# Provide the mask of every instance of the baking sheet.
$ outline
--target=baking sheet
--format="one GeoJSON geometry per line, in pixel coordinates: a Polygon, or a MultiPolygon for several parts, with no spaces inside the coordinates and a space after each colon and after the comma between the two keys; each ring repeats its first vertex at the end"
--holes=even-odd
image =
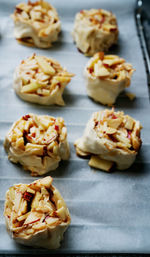
{"type": "MultiPolygon", "coordinates": [[[[53,253],[99,253],[103,252],[107,253],[146,253],[150,252],[150,161],[150,139],[149,135],[150,125],[150,120],[149,116],[150,110],[145,68],[136,28],[134,17],[134,12],[135,0],[118,1],[116,0],[86,0],[66,1],[52,0],[51,2],[57,9],[62,22],[62,33],[58,42],[50,50],[42,50],[34,48],[29,48],[18,44],[13,37],[13,24],[9,16],[13,11],[14,7],[19,1],[0,0],[0,30],[1,34],[0,43],[0,164],[0,239],[0,253],[12,253],[19,254],[36,253],[37,255],[37,250],[16,244],[7,234],[3,215],[3,209],[5,193],[9,186],[15,183],[30,183],[34,179],[18,165],[14,165],[7,160],[7,156],[3,148],[3,143],[5,135],[12,123],[21,116],[30,112],[64,117],[68,130],[68,137],[71,148],[71,157],[69,161],[62,162],[57,170],[49,173],[54,179],[54,184],[59,190],[67,203],[72,218],[72,222],[69,228],[66,232],[61,248],[53,253]],[[123,110],[128,114],[141,121],[143,126],[142,135],[143,144],[140,152],[134,164],[128,171],[116,172],[109,174],[92,169],[88,166],[87,161],[77,157],[73,146],[74,140],[82,135],[85,125],[93,112],[105,108],[101,105],[96,103],[87,97],[82,73],[88,58],[79,53],[73,43],[70,33],[73,27],[74,14],[82,9],[88,9],[91,8],[102,8],[110,10],[116,14],[118,21],[120,33],[118,46],[112,48],[110,52],[122,56],[136,68],[132,81],[130,91],[136,93],[136,97],[135,101],[130,101],[125,95],[121,95],[118,100],[116,106],[116,110],[123,110]],[[34,53],[54,57],[71,72],[76,74],[71,83],[68,85],[64,95],[66,107],[50,106],[41,106],[24,102],[16,96],[12,88],[12,79],[14,70],[21,60],[34,53]]],[[[51,251],[40,249],[38,253],[46,253],[51,251]]]]}

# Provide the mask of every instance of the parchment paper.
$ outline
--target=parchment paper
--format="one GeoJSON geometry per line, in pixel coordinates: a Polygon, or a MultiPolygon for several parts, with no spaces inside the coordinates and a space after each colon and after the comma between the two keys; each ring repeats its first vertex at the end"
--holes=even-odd
{"type": "Polygon", "coordinates": [[[71,148],[71,157],[69,161],[62,162],[57,170],[48,174],[54,178],[54,183],[61,193],[66,201],[70,211],[72,219],[72,223],[67,231],[61,249],[52,253],[83,253],[81,252],[94,253],[104,252],[115,253],[146,253],[150,252],[150,139],[149,135],[150,129],[150,120],[149,116],[150,110],[145,68],[136,28],[134,17],[135,0],[120,1],[114,0],[84,0],[66,1],[52,0],[51,3],[57,8],[62,24],[62,33],[58,42],[54,44],[53,48],[46,50],[26,47],[18,44],[13,37],[13,23],[9,17],[18,1],[0,0],[0,31],[1,35],[0,42],[0,161],[1,165],[0,172],[0,253],[46,253],[51,251],[43,250],[37,250],[16,244],[9,236],[6,231],[3,213],[3,208],[6,190],[15,183],[29,183],[34,179],[18,165],[13,164],[7,160],[7,155],[3,148],[3,143],[5,135],[13,122],[21,116],[30,112],[64,117],[68,130],[68,137],[71,148]],[[83,9],[88,9],[90,8],[102,8],[110,10],[116,14],[118,21],[120,32],[118,46],[113,47],[110,52],[117,54],[133,64],[136,70],[133,76],[132,83],[130,91],[136,93],[136,101],[130,101],[125,95],[121,95],[116,104],[116,110],[122,110],[126,113],[141,121],[143,126],[142,135],[143,144],[139,155],[134,164],[128,171],[116,172],[109,174],[96,170],[92,169],[87,165],[88,161],[77,157],[73,146],[74,140],[81,136],[88,120],[94,111],[102,110],[105,107],[96,103],[87,97],[82,73],[84,66],[87,62],[88,58],[79,53],[74,44],[70,33],[72,30],[75,13],[83,9]],[[66,106],[62,107],[55,106],[47,107],[31,104],[23,101],[16,96],[12,88],[13,74],[15,68],[21,61],[34,52],[43,55],[54,57],[71,72],[76,74],[71,83],[68,85],[64,95],[66,106]]]}

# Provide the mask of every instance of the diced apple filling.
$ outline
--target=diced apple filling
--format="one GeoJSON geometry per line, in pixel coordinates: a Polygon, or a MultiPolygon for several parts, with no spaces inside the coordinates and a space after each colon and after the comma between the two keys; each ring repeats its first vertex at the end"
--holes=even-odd
{"type": "Polygon", "coordinates": [[[34,233],[35,231],[44,229],[48,226],[51,227],[56,226],[69,219],[68,212],[65,204],[61,197],[59,192],[52,186],[52,177],[46,177],[35,181],[29,185],[25,184],[13,185],[15,186],[11,187],[7,193],[7,203],[5,206],[5,214],[9,219],[15,232],[19,233],[30,234],[34,233]]]}
{"type": "Polygon", "coordinates": [[[49,116],[40,116],[32,114],[24,115],[21,119],[16,122],[9,136],[10,136],[13,146],[16,149],[23,151],[21,152],[26,152],[26,154],[35,156],[39,156],[44,157],[45,155],[53,157],[59,156],[59,150],[60,142],[62,142],[66,139],[67,135],[67,130],[64,123],[64,121],[61,117],[56,118],[49,116]]]}
{"type": "Polygon", "coordinates": [[[124,149],[125,150],[131,150],[138,151],[139,148],[141,143],[140,137],[140,133],[141,125],[138,125],[137,129],[136,127],[138,123],[138,122],[128,115],[124,115],[124,113],[122,112],[114,112],[114,109],[110,110],[104,110],[99,116],[99,113],[95,113],[95,130],[97,131],[97,135],[101,138],[106,138],[115,147],[124,149]],[[136,142],[139,142],[137,143],[133,144],[132,138],[136,138],[136,142]],[[138,136],[135,135],[135,131],[138,131],[138,136]]]}
{"type": "MultiPolygon", "coordinates": [[[[134,70],[131,64],[125,63],[125,61],[124,59],[119,57],[120,56],[112,55],[104,55],[103,51],[98,53],[96,53],[91,59],[88,66],[87,65],[87,69],[92,76],[97,77],[104,79],[122,80],[126,78],[128,78],[129,79],[132,74],[134,70]]],[[[128,82],[126,86],[129,86],[130,82],[129,84],[128,82]]]]}
{"type": "Polygon", "coordinates": [[[54,75],[55,73],[55,71],[53,67],[41,56],[36,56],[36,59],[40,67],[45,74],[54,75]]]}
{"type": "Polygon", "coordinates": [[[38,91],[36,90],[40,88],[44,86],[35,81],[34,81],[29,84],[22,87],[21,92],[24,93],[32,93],[36,91],[38,91]]]}
{"type": "Polygon", "coordinates": [[[117,27],[116,17],[110,12],[102,9],[93,9],[89,10],[84,10],[80,11],[80,16],[81,14],[82,19],[86,19],[91,25],[96,26],[101,30],[108,31],[108,32],[112,31],[113,32],[117,32],[118,28],[117,27]],[[111,24],[112,23],[114,24],[111,24]]]}
{"type": "Polygon", "coordinates": [[[34,54],[32,56],[21,62],[20,66],[19,67],[19,72],[21,80],[22,80],[21,93],[26,94],[37,94],[37,95],[45,97],[50,95],[55,88],[58,87],[57,89],[58,89],[62,86],[63,88],[70,82],[71,78],[74,74],[68,72],[60,66],[60,64],[56,61],[43,56],[38,56],[34,54]]]}
{"type": "Polygon", "coordinates": [[[104,67],[97,64],[95,64],[94,67],[95,76],[100,77],[104,77],[109,75],[110,74],[108,70],[104,67]]]}
{"type": "Polygon", "coordinates": [[[99,169],[109,172],[111,171],[114,165],[114,162],[102,159],[98,156],[96,156],[92,155],[89,162],[89,166],[99,169]]]}

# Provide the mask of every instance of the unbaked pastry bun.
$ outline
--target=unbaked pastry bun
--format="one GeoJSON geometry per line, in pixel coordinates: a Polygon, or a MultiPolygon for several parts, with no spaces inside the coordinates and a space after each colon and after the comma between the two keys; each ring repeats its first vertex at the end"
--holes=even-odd
{"type": "Polygon", "coordinates": [[[30,170],[32,176],[42,175],[52,170],[55,170],[58,166],[60,161],[69,159],[70,152],[68,143],[67,138],[67,129],[65,126],[63,118],[60,117],[56,118],[46,115],[41,115],[29,114],[22,117],[17,121],[13,125],[8,133],[5,138],[4,147],[8,154],[8,159],[12,162],[21,164],[25,170],[30,170]]]}
{"type": "Polygon", "coordinates": [[[125,60],[115,55],[106,55],[105,56],[103,52],[98,52],[89,60],[84,70],[84,75],[86,83],[87,92],[88,96],[89,96],[95,100],[105,105],[111,105],[115,103],[116,99],[121,92],[126,88],[130,86],[131,77],[134,71],[134,70],[131,64],[125,62],[125,60]]]}
{"type": "Polygon", "coordinates": [[[17,242],[28,246],[48,248],[49,249],[55,249],[60,247],[60,243],[63,238],[64,233],[70,223],[71,218],[70,217],[69,211],[62,197],[59,192],[52,184],[52,177],[45,177],[45,178],[37,180],[30,184],[20,184],[10,187],[6,194],[5,206],[4,213],[7,229],[13,239],[17,242]]]}
{"type": "Polygon", "coordinates": [[[89,56],[91,56],[95,53],[99,51],[107,51],[113,44],[117,42],[118,36],[118,29],[116,17],[111,12],[101,9],[91,9],[89,10],[82,10],[78,13],[76,15],[74,24],[74,28],[72,34],[74,40],[76,44],[78,49],[83,53],[89,56]]]}
{"type": "Polygon", "coordinates": [[[35,46],[39,48],[47,48],[51,47],[52,43],[52,42],[57,41],[59,32],[60,32],[61,28],[61,26],[59,18],[56,9],[47,2],[43,1],[44,0],[40,0],[35,2],[28,1],[28,3],[21,3],[17,5],[14,12],[12,16],[14,23],[14,35],[16,39],[19,43],[24,44],[28,46],[35,46]]]}
{"type": "Polygon", "coordinates": [[[60,64],[56,60],[42,56],[38,56],[34,54],[32,56],[27,58],[27,59],[22,61],[20,65],[16,69],[14,75],[14,82],[13,86],[15,91],[19,97],[26,101],[36,103],[43,105],[50,105],[55,104],[63,106],[65,104],[62,95],[67,84],[70,82],[71,78],[74,74],[67,72],[66,69],[62,68],[60,64]]]}
{"type": "Polygon", "coordinates": [[[77,154],[82,157],[91,156],[89,163],[90,166],[101,169],[106,171],[110,171],[115,163],[118,170],[124,170],[130,167],[134,162],[142,142],[140,138],[140,132],[141,128],[140,122],[127,115],[122,112],[115,112],[113,108],[112,110],[105,109],[105,110],[93,113],[92,117],[88,122],[85,129],[83,136],[76,141],[75,144],[77,154]]]}

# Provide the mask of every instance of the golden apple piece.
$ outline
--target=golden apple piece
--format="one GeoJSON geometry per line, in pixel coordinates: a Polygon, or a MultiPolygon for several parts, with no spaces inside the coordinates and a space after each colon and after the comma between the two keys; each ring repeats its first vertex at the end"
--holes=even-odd
{"type": "Polygon", "coordinates": [[[11,201],[13,201],[15,198],[15,191],[13,187],[10,187],[9,190],[9,196],[11,201]]]}
{"type": "Polygon", "coordinates": [[[115,59],[119,57],[117,55],[113,55],[109,54],[111,55],[106,55],[104,56],[104,60],[109,59],[115,59]]]}
{"type": "Polygon", "coordinates": [[[48,2],[42,1],[40,3],[42,7],[43,8],[49,10],[50,8],[50,6],[48,2]]]}
{"type": "Polygon", "coordinates": [[[103,26],[103,29],[109,32],[109,31],[113,31],[111,32],[116,31],[117,31],[117,29],[116,25],[106,24],[103,26]]]}
{"type": "Polygon", "coordinates": [[[115,118],[117,119],[111,119],[107,121],[107,124],[109,127],[117,129],[121,124],[123,120],[124,119],[119,118],[115,118]]]}
{"type": "Polygon", "coordinates": [[[42,196],[40,192],[37,191],[31,205],[32,209],[36,209],[39,205],[39,202],[42,196]]]}
{"type": "Polygon", "coordinates": [[[24,140],[22,136],[21,138],[17,139],[16,142],[16,147],[21,149],[24,150],[24,140]]]}
{"type": "Polygon", "coordinates": [[[44,187],[49,188],[52,183],[53,180],[52,177],[48,176],[40,180],[41,185],[46,186],[44,187]]]}
{"type": "Polygon", "coordinates": [[[49,217],[45,219],[45,222],[50,226],[55,225],[58,221],[59,223],[59,218],[51,217],[49,217]]]}
{"type": "Polygon", "coordinates": [[[137,151],[138,151],[141,145],[141,140],[140,140],[136,137],[134,137],[131,133],[131,139],[133,148],[137,151]]]}
{"type": "Polygon", "coordinates": [[[130,139],[129,139],[123,135],[119,134],[121,135],[116,134],[115,137],[116,139],[122,143],[128,148],[132,147],[131,146],[130,139]]]}
{"type": "Polygon", "coordinates": [[[27,201],[23,199],[22,199],[18,213],[19,216],[25,214],[27,211],[27,201]]]}
{"type": "Polygon", "coordinates": [[[142,127],[139,122],[139,120],[134,126],[133,130],[131,134],[131,140],[133,148],[137,151],[138,151],[140,147],[142,142],[140,138],[139,139],[140,135],[140,131],[142,127]]]}
{"type": "Polygon", "coordinates": [[[29,154],[29,152],[34,155],[38,155],[42,156],[43,154],[43,147],[45,146],[31,143],[27,143],[25,147],[26,152],[28,152],[29,154]]]}
{"type": "Polygon", "coordinates": [[[40,67],[45,74],[54,75],[55,73],[55,69],[41,56],[35,56],[36,59],[40,67]]]}
{"type": "Polygon", "coordinates": [[[71,79],[70,77],[60,76],[55,76],[55,79],[59,82],[65,83],[63,82],[68,83],[69,83],[71,79]]]}
{"type": "Polygon", "coordinates": [[[14,204],[14,208],[15,212],[19,212],[18,211],[20,207],[22,196],[21,192],[17,192],[16,190],[15,195],[14,204]]]}
{"type": "Polygon", "coordinates": [[[107,172],[111,172],[114,165],[114,162],[108,160],[104,160],[99,157],[100,156],[92,155],[88,164],[89,164],[89,166],[99,169],[103,170],[107,172]]]}
{"type": "Polygon", "coordinates": [[[110,74],[109,71],[98,63],[97,62],[94,66],[94,71],[96,76],[99,77],[104,77],[109,75],[110,74]]]}
{"type": "Polygon", "coordinates": [[[100,57],[99,58],[99,53],[97,53],[94,57],[91,63],[90,64],[90,68],[93,68],[95,64],[99,61],[100,57]]]}
{"type": "Polygon", "coordinates": [[[35,81],[32,81],[31,83],[22,87],[21,92],[24,93],[30,93],[34,92],[39,88],[43,87],[44,86],[35,81]]]}
{"type": "Polygon", "coordinates": [[[116,129],[115,128],[107,127],[106,132],[106,134],[111,134],[109,135],[116,133],[116,129]]]}
{"type": "Polygon", "coordinates": [[[28,83],[28,79],[27,79],[22,76],[21,78],[23,85],[26,85],[28,83]]]}
{"type": "Polygon", "coordinates": [[[46,130],[48,129],[48,127],[52,125],[52,123],[49,119],[43,118],[41,116],[40,121],[40,122],[43,128],[46,130]]]}
{"type": "Polygon", "coordinates": [[[29,11],[31,7],[29,5],[22,3],[20,3],[15,7],[22,10],[28,13],[28,11],[29,11]]]}
{"type": "Polygon", "coordinates": [[[132,130],[133,126],[135,122],[134,121],[130,116],[126,115],[126,117],[125,128],[129,130],[132,130]]]}
{"type": "Polygon", "coordinates": [[[28,192],[34,195],[35,194],[35,190],[32,189],[28,187],[27,192],[28,192]]]}
{"type": "Polygon", "coordinates": [[[39,217],[43,215],[42,214],[35,212],[31,212],[27,214],[29,215],[28,216],[24,223],[24,225],[31,224],[37,221],[39,221],[41,217],[39,217]]]}
{"type": "Polygon", "coordinates": [[[22,221],[26,219],[28,215],[28,213],[25,214],[17,218],[18,221],[22,221]]]}
{"type": "Polygon", "coordinates": [[[56,212],[59,218],[61,218],[63,220],[67,219],[66,218],[65,209],[63,205],[60,209],[59,207],[59,211],[58,209],[56,212]]]}
{"type": "Polygon", "coordinates": [[[105,64],[109,66],[115,65],[116,64],[120,64],[124,62],[124,59],[120,58],[116,58],[112,59],[105,59],[103,60],[103,64],[105,64]]]}

